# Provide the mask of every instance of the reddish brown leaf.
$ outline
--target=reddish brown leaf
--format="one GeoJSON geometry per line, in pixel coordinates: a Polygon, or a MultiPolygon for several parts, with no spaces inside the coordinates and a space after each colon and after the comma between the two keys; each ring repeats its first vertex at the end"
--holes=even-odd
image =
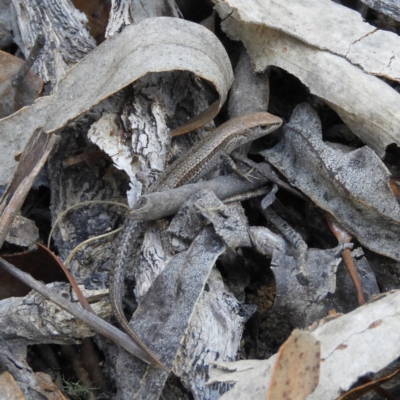
{"type": "MultiPolygon", "coordinates": [[[[57,281],[67,281],[54,258],[46,251],[41,247],[36,248],[38,249],[10,255],[1,255],[4,259],[16,266],[21,270],[28,273],[37,279],[46,283],[57,281]]],[[[24,296],[32,290],[19,280],[15,278],[4,270],[0,268],[0,300],[13,296],[18,297],[24,296]]]]}
{"type": "Polygon", "coordinates": [[[15,112],[25,106],[32,104],[42,91],[43,85],[42,79],[29,70],[29,72],[21,84],[17,87],[12,87],[12,81],[24,63],[24,61],[0,50],[0,118],[3,118],[15,112]]]}
{"type": "Polygon", "coordinates": [[[72,287],[77,297],[79,302],[83,308],[90,312],[96,314],[84,296],[75,280],[69,271],[53,252],[46,247],[37,242],[38,248],[47,253],[55,261],[58,266],[64,273],[72,287]]]}
{"type": "Polygon", "coordinates": [[[394,398],[396,397],[391,397],[390,393],[386,392],[384,389],[380,388],[380,385],[391,379],[400,373],[400,368],[394,372],[386,376],[376,380],[368,382],[349,391],[342,395],[338,400],[354,400],[358,399],[365,394],[373,390],[380,392],[383,390],[386,393],[383,393],[383,397],[388,398],[394,398]]]}

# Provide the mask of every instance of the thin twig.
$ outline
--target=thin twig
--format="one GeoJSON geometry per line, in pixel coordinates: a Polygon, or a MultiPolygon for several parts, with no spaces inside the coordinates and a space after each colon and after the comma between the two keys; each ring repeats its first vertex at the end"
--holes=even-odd
{"type": "Polygon", "coordinates": [[[360,306],[365,303],[365,299],[361,282],[357,273],[356,267],[355,267],[351,252],[351,250],[347,248],[342,251],[342,258],[348,272],[353,282],[356,292],[358,305],[360,306]]]}
{"type": "Polygon", "coordinates": [[[43,284],[32,277],[28,274],[20,270],[0,257],[0,266],[5,270],[28,286],[36,291],[46,298],[52,301],[57,305],[108,339],[121,346],[131,354],[137,357],[147,363],[151,364],[152,362],[151,358],[126,334],[95,315],[85,310],[81,307],[73,304],[56,293],[50,290],[43,284]]]}
{"type": "Polygon", "coordinates": [[[13,87],[18,87],[23,81],[25,77],[28,73],[33,64],[38,57],[45,44],[45,38],[43,34],[39,34],[36,38],[35,42],[31,50],[27,59],[13,79],[12,84],[13,87]]]}

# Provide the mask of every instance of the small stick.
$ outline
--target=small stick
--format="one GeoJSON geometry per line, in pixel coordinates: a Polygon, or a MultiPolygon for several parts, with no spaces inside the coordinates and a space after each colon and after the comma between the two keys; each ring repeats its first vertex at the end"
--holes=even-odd
{"type": "MultiPolygon", "coordinates": [[[[365,299],[361,283],[349,248],[345,248],[342,252],[342,258],[348,272],[353,282],[356,292],[358,305],[360,306],[365,303],[365,299]]],[[[351,241],[352,237],[339,223],[331,214],[326,212],[326,218],[330,229],[337,239],[340,244],[345,244],[351,241]]]]}
{"type": "Polygon", "coordinates": [[[94,314],[96,313],[94,311],[80,289],[74,278],[67,268],[64,265],[61,261],[51,250],[39,243],[36,243],[36,245],[49,254],[56,262],[61,270],[63,271],[72,287],[77,297],[79,302],[84,309],[94,314]]]}
{"type": "Polygon", "coordinates": [[[35,290],[46,298],[52,301],[57,305],[108,339],[119,345],[131,354],[139,358],[145,362],[154,365],[154,362],[146,352],[144,351],[126,334],[95,315],[85,310],[81,307],[73,304],[56,293],[50,290],[43,284],[32,277],[28,274],[20,270],[0,257],[0,267],[2,268],[31,288],[35,290]]]}
{"type": "Polygon", "coordinates": [[[343,250],[341,255],[344,263],[351,278],[353,282],[356,292],[358,305],[360,305],[360,306],[365,303],[365,299],[361,283],[352,257],[351,250],[347,248],[343,250]]]}
{"type": "Polygon", "coordinates": [[[13,87],[18,87],[22,82],[32,66],[38,57],[45,44],[45,38],[43,34],[39,34],[36,38],[35,42],[31,50],[27,59],[13,79],[12,84],[13,87]]]}

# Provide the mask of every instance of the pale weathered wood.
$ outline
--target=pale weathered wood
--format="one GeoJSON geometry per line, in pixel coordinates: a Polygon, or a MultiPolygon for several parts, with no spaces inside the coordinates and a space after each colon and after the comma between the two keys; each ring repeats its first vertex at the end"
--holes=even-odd
{"type": "MultiPolygon", "coordinates": [[[[325,399],[330,400],[337,399],[342,393],[347,391],[363,375],[380,371],[396,359],[400,353],[400,346],[396,327],[399,323],[400,303],[400,290],[395,290],[378,296],[370,302],[345,315],[337,314],[323,320],[313,326],[310,333],[317,340],[321,342],[321,358],[319,383],[315,391],[306,399],[315,400],[325,399]],[[379,353],[375,350],[379,344],[379,353]]],[[[234,383],[234,387],[222,396],[220,400],[246,400],[250,398],[256,400],[264,400],[271,379],[272,367],[276,359],[276,354],[266,360],[244,360],[230,363],[216,362],[218,368],[210,369],[210,376],[209,385],[217,382],[234,383]]]]}
{"type": "MultiPolygon", "coordinates": [[[[19,338],[23,338],[30,344],[50,343],[65,344],[78,343],[80,339],[87,337],[92,337],[95,333],[85,324],[71,316],[68,312],[63,311],[59,307],[36,292],[33,291],[24,297],[11,297],[0,302],[0,321],[2,328],[0,334],[1,339],[11,340],[19,338]]],[[[49,289],[55,291],[65,298],[78,304],[76,299],[71,294],[71,290],[69,285],[64,283],[56,283],[48,285],[49,289]]],[[[111,315],[111,307],[107,301],[98,301],[91,304],[96,314],[101,318],[109,319],[111,315]]],[[[108,294],[106,290],[86,290],[82,287],[85,297],[89,300],[92,298],[106,298],[108,294]]]]}
{"type": "Polygon", "coordinates": [[[13,12],[11,6],[11,0],[4,0],[0,2],[0,48],[4,48],[11,45],[13,42],[13,34],[12,30],[13,16],[13,12]]]}
{"type": "Polygon", "coordinates": [[[167,16],[179,18],[181,15],[180,11],[174,0],[148,0],[145,2],[138,0],[112,0],[110,16],[107,27],[106,36],[108,37],[112,36],[123,29],[126,26],[132,24],[136,24],[147,18],[162,16],[167,16]]]}
{"type": "Polygon", "coordinates": [[[362,69],[366,73],[380,76],[397,81],[400,79],[400,64],[397,57],[400,40],[394,32],[380,30],[364,21],[358,12],[329,0],[305,0],[300,2],[296,0],[288,0],[284,2],[278,2],[271,0],[254,0],[250,1],[242,0],[212,0],[217,5],[216,10],[224,21],[228,15],[247,24],[253,24],[281,32],[304,43],[317,49],[324,50],[342,57],[362,69]],[[375,43],[380,43],[376,47],[375,43]]]}
{"type": "Polygon", "coordinates": [[[328,0],[300,2],[293,0],[280,4],[270,1],[263,2],[257,1],[230,0],[226,2],[219,2],[217,9],[223,21],[222,28],[232,38],[243,42],[251,57],[257,71],[263,71],[269,66],[273,65],[283,69],[294,75],[309,88],[311,93],[317,96],[337,112],[346,125],[382,158],[386,147],[394,143],[400,146],[400,115],[398,105],[400,101],[400,94],[389,85],[370,74],[374,74],[398,81],[400,74],[399,57],[394,56],[399,46],[399,37],[393,33],[376,30],[376,28],[362,22],[360,16],[355,12],[328,0]],[[327,28],[332,22],[335,35],[327,28]],[[277,18],[272,17],[271,9],[276,11],[277,18]],[[335,15],[327,21],[323,17],[329,15],[335,15]],[[296,18],[291,17],[292,13],[296,13],[296,18]],[[327,7],[331,8],[331,14],[327,11],[327,7]],[[344,34],[345,28],[351,31],[344,34]],[[358,66],[364,65],[364,70],[358,66]]]}
{"type": "Polygon", "coordinates": [[[52,92],[60,79],[64,77],[68,69],[76,63],[95,47],[95,42],[88,32],[86,16],[75,8],[69,0],[12,0],[16,15],[14,39],[26,57],[34,43],[38,34],[43,34],[46,42],[44,49],[33,67],[33,71],[41,77],[45,83],[51,85],[46,88],[47,93],[52,92]]]}

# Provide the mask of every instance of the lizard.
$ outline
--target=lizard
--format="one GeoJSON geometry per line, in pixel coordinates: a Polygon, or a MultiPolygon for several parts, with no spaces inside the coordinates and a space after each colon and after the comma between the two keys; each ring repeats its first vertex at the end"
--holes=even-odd
{"type": "MultiPolygon", "coordinates": [[[[192,147],[189,152],[170,165],[154,184],[149,187],[148,192],[162,191],[175,188],[196,181],[218,165],[221,159],[227,161],[236,172],[242,175],[235,167],[233,161],[229,158],[229,154],[242,145],[266,135],[274,131],[282,125],[282,119],[267,112],[257,112],[231,119],[217,128],[204,139],[192,147]]],[[[127,321],[123,311],[122,301],[124,290],[125,262],[130,244],[136,241],[145,230],[147,223],[143,221],[138,221],[130,219],[125,227],[115,265],[110,273],[110,301],[113,313],[119,324],[125,331],[152,359],[153,365],[166,369],[161,362],[137,335],[127,321]]]]}

